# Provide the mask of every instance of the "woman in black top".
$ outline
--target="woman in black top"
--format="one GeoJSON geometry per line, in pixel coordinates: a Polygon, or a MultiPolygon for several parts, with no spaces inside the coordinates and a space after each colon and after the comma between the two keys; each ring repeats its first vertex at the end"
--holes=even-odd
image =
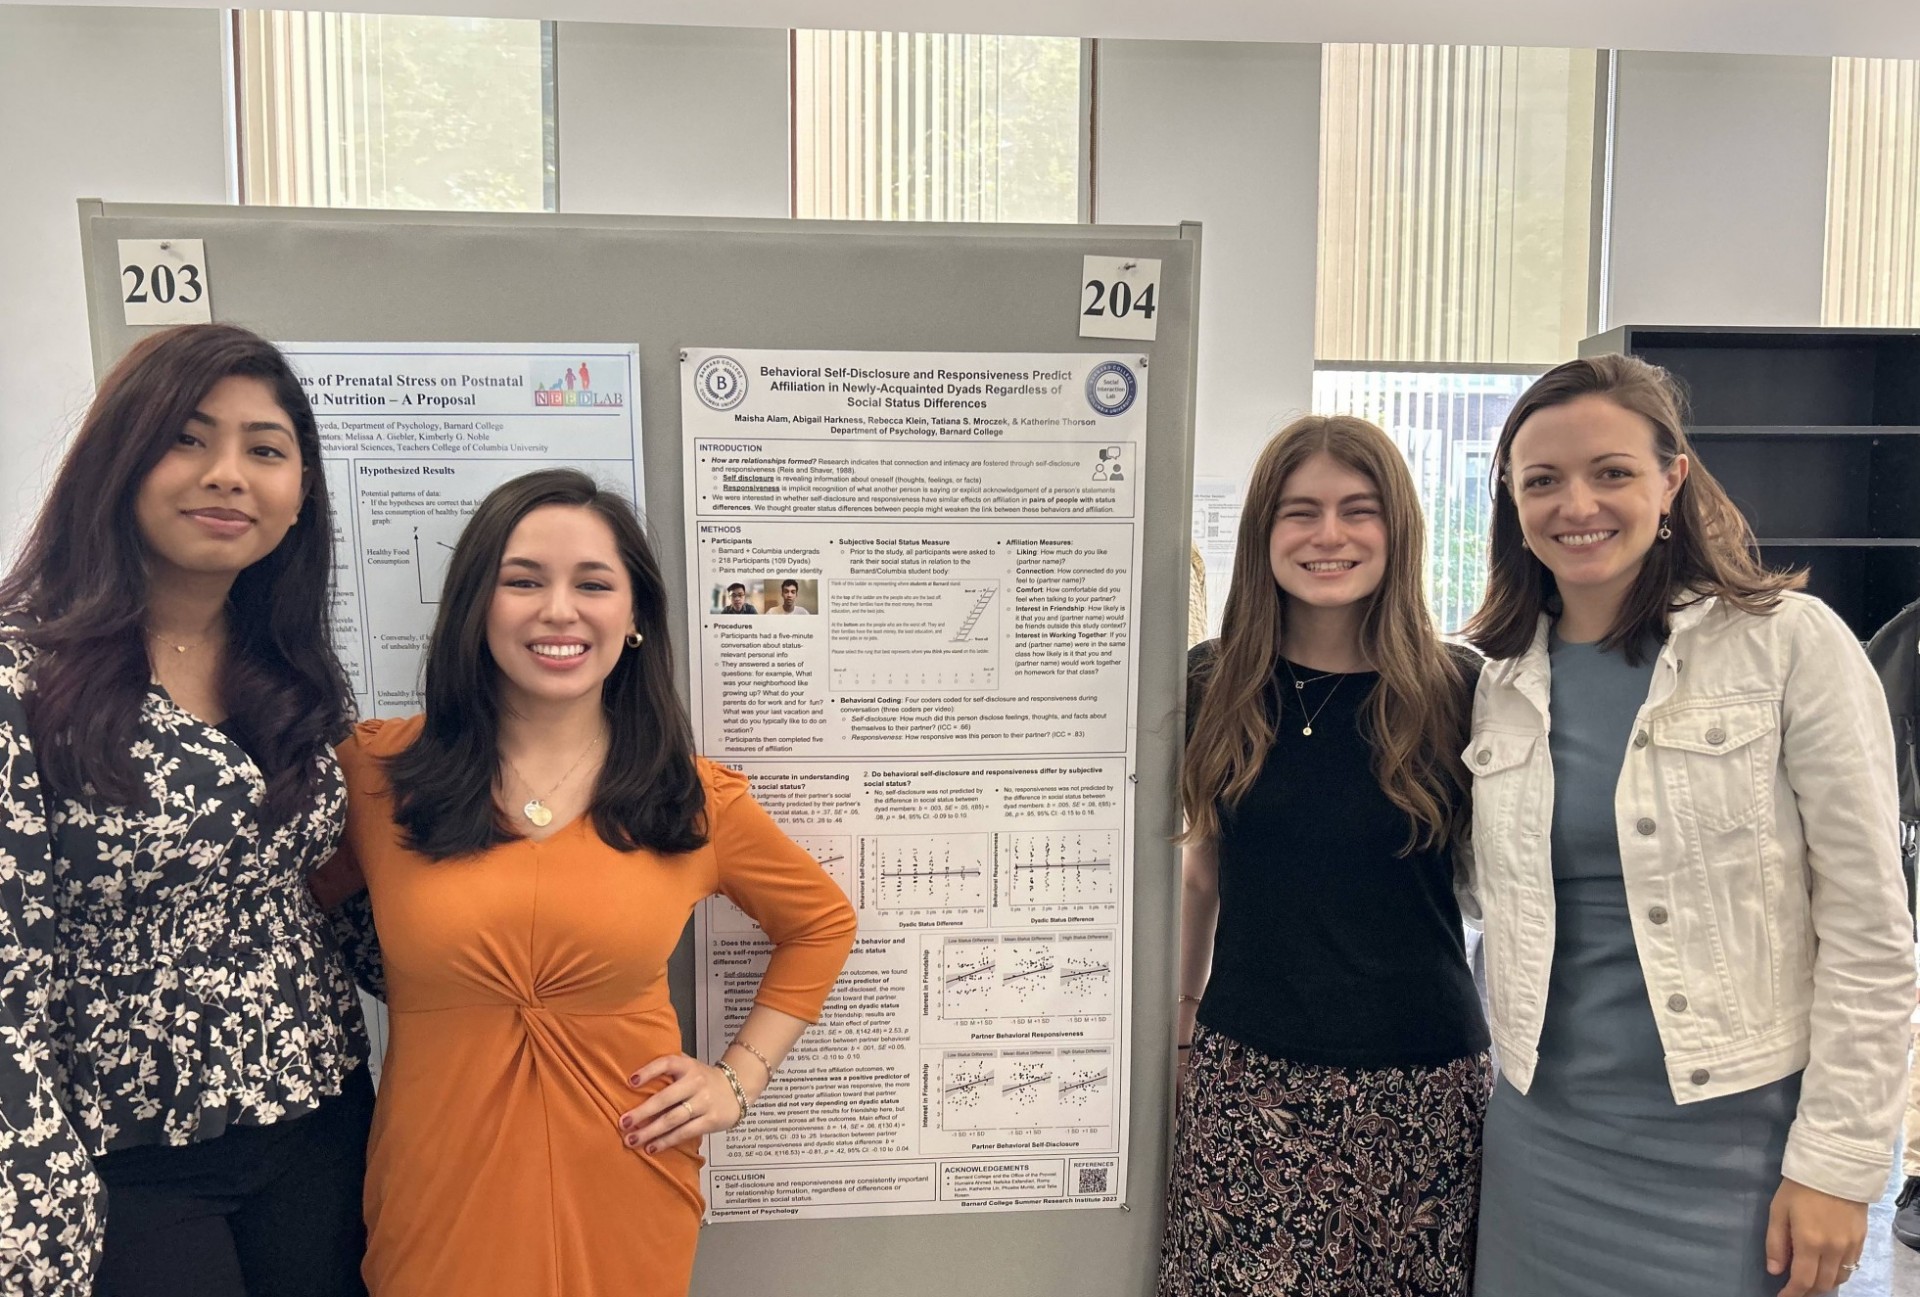
{"type": "Polygon", "coordinates": [[[305,878],[332,853],[344,816],[343,784],[329,745],[345,732],[349,692],[325,631],[333,528],[314,419],[300,385],[277,349],[242,329],[207,324],[145,337],[105,379],[0,596],[0,994],[0,1289],[3,1293],[311,1297],[361,1292],[359,1200],[370,1099],[365,1038],[352,979],[305,878]]]}
{"type": "Polygon", "coordinates": [[[1463,748],[1473,659],[1440,643],[1423,604],[1424,529],[1409,471],[1385,434],[1359,419],[1308,417],[1283,430],[1262,452],[1249,482],[1221,639],[1196,647],[1190,660],[1180,1012],[1183,1071],[1160,1289],[1165,1296],[1452,1297],[1468,1293],[1477,1199],[1480,1129],[1491,1079],[1485,1028],[1464,953],[1461,917],[1452,889],[1451,850],[1464,819],[1463,748]]]}

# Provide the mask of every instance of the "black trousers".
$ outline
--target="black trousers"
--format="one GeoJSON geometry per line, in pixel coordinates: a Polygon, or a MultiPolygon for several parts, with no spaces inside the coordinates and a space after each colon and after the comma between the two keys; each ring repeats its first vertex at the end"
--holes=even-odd
{"type": "Polygon", "coordinates": [[[130,1148],[106,1154],[95,1163],[108,1191],[106,1242],[96,1297],[366,1297],[359,1269],[366,1248],[361,1199],[373,1095],[365,1068],[350,1077],[341,1095],[324,1101],[312,1114],[263,1127],[233,1127],[203,1144],[130,1148]]]}

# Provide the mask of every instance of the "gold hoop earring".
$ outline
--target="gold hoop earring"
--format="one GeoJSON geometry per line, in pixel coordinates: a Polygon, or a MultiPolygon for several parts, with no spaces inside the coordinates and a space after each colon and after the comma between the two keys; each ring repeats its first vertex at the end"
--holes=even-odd
{"type": "Polygon", "coordinates": [[[629,633],[625,637],[625,643],[628,648],[638,648],[643,643],[644,637],[638,630],[629,633]]]}

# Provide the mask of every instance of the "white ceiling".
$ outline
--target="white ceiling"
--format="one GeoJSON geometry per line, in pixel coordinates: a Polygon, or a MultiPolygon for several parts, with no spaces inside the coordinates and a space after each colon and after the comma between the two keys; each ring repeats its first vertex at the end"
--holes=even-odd
{"type": "MultiPolygon", "coordinates": [[[[684,25],[835,28],[1093,36],[1111,38],[1307,42],[1359,41],[1484,44],[1743,53],[1920,57],[1920,0],[1514,0],[1236,0],[885,0],[352,0],[339,6],[365,12],[399,12],[684,25]]],[[[160,7],[226,7],[180,0],[53,0],[65,4],[153,4],[160,7]]]]}

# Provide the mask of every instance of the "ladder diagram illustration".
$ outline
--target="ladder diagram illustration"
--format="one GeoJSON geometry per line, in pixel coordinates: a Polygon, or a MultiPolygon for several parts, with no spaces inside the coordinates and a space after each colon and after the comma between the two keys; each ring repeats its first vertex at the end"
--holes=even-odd
{"type": "Polygon", "coordinates": [[[964,643],[968,641],[974,629],[993,602],[997,592],[997,587],[990,585],[978,589],[973,602],[952,637],[954,643],[964,643]]]}
{"type": "Polygon", "coordinates": [[[833,693],[963,693],[996,689],[999,682],[1001,639],[999,582],[991,580],[849,580],[835,581],[827,636],[829,687],[833,693]]]}

